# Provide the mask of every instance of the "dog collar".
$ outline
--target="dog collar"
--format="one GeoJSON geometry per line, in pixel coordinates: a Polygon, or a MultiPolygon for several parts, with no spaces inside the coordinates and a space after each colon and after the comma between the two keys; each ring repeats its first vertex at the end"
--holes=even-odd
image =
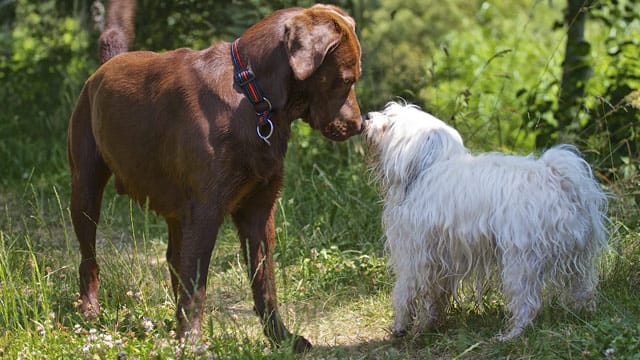
{"type": "Polygon", "coordinates": [[[272,107],[271,103],[263,94],[255,79],[255,74],[247,67],[241,61],[238,49],[239,37],[231,45],[231,54],[234,66],[234,81],[243,91],[253,105],[258,118],[256,127],[257,135],[270,146],[269,139],[273,133],[274,127],[271,117],[272,107]]]}

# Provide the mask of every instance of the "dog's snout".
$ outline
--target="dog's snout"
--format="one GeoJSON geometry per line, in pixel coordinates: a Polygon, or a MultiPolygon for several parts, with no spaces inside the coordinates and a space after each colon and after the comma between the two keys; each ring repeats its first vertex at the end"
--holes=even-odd
{"type": "Polygon", "coordinates": [[[372,113],[368,112],[361,115],[362,120],[361,125],[361,132],[364,132],[367,127],[368,123],[370,123],[371,118],[371,114],[372,113]]]}
{"type": "Polygon", "coordinates": [[[367,125],[367,121],[369,120],[368,112],[367,114],[362,114],[361,117],[361,123],[359,131],[359,133],[361,133],[365,131],[367,125]]]}

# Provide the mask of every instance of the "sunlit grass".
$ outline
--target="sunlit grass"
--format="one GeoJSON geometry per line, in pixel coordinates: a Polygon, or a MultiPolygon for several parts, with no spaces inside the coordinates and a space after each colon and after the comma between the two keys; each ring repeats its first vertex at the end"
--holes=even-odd
{"type": "MultiPolygon", "coordinates": [[[[67,195],[52,187],[50,191],[35,188],[7,200],[0,225],[0,352],[7,358],[28,359],[51,358],[219,358],[276,359],[297,357],[287,348],[274,348],[270,346],[253,311],[251,291],[234,229],[228,223],[221,229],[211,265],[201,343],[186,344],[175,337],[175,306],[165,259],[166,231],[164,223],[152,213],[109,190],[103,205],[103,220],[99,226],[98,249],[101,277],[100,301],[103,311],[96,322],[86,322],[77,312],[77,267],[79,256],[69,220],[67,195]]],[[[307,358],[541,358],[602,358],[608,355],[623,358],[637,353],[640,329],[635,321],[640,313],[637,301],[639,237],[635,230],[619,226],[605,262],[599,310],[596,314],[578,314],[551,303],[523,336],[509,343],[496,342],[491,338],[505,326],[499,293],[492,294],[482,310],[473,304],[455,305],[440,331],[392,340],[388,331],[392,318],[389,295],[393,279],[386,266],[379,225],[367,228],[366,222],[377,223],[379,208],[374,192],[360,202],[373,204],[367,212],[362,208],[349,219],[344,218],[349,208],[337,209],[334,216],[310,226],[304,226],[314,215],[304,212],[297,202],[309,200],[305,189],[311,186],[333,188],[340,198],[358,192],[366,194],[372,183],[346,180],[338,170],[330,178],[317,171],[284,191],[277,215],[276,279],[283,318],[290,328],[311,340],[315,346],[307,358]],[[332,230],[359,240],[329,236],[332,230]],[[366,230],[348,229],[353,223],[366,230]]],[[[315,203],[318,214],[333,204],[315,203]]]]}

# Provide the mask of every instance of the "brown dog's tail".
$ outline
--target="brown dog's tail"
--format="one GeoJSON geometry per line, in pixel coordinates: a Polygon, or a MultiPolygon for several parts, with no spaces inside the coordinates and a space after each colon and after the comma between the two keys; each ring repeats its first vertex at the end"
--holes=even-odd
{"type": "Polygon", "coordinates": [[[135,0],[109,0],[107,11],[107,17],[106,24],[99,38],[99,52],[101,65],[116,55],[129,51],[134,35],[134,21],[136,9],[136,4],[135,0]]]}

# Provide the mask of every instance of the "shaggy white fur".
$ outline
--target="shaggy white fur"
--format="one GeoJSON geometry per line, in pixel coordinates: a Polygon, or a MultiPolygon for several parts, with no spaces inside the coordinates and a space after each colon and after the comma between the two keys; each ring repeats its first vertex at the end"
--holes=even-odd
{"type": "Polygon", "coordinates": [[[465,286],[475,289],[478,297],[482,297],[484,284],[500,284],[510,318],[508,330],[498,339],[507,340],[519,335],[538,313],[542,305],[541,291],[559,294],[562,301],[576,309],[594,309],[597,280],[596,260],[606,245],[607,232],[605,227],[607,198],[592,175],[591,169],[572,145],[561,145],[549,149],[538,158],[492,153],[473,155],[465,148],[460,134],[448,125],[414,106],[391,103],[381,112],[370,113],[365,130],[365,137],[374,159],[374,168],[384,192],[383,225],[392,268],[396,276],[392,299],[395,316],[393,331],[396,336],[404,335],[411,321],[416,332],[434,326],[453,298],[459,301],[459,288],[465,286]]]}

